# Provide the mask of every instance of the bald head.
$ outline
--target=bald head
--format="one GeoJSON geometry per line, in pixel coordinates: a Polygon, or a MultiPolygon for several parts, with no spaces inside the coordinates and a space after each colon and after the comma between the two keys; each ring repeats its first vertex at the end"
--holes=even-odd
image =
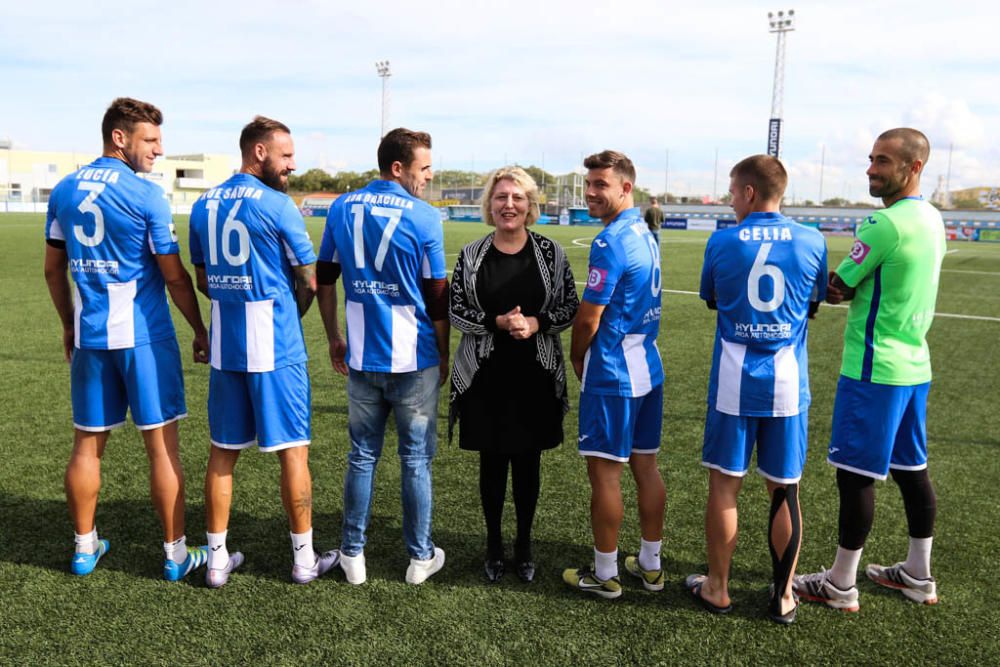
{"type": "Polygon", "coordinates": [[[928,138],[920,131],[910,128],[894,128],[884,132],[878,137],[878,141],[898,141],[899,149],[899,157],[910,163],[918,161],[926,165],[930,150],[928,138]]]}

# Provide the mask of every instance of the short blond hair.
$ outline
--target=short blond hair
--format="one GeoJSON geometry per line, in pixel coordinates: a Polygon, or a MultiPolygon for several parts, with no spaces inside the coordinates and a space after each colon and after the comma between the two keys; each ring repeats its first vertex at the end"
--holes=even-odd
{"type": "Polygon", "coordinates": [[[503,180],[511,181],[523,190],[528,200],[529,206],[526,218],[525,226],[532,226],[540,218],[539,194],[538,187],[533,178],[521,167],[507,166],[496,170],[488,177],[481,204],[481,213],[483,221],[490,226],[495,226],[491,209],[491,200],[497,185],[503,180]]]}

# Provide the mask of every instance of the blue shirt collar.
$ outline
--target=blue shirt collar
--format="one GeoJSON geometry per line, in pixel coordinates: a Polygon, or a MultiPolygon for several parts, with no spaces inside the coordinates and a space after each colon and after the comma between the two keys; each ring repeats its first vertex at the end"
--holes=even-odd
{"type": "Polygon", "coordinates": [[[640,207],[632,207],[623,210],[613,219],[609,222],[607,226],[614,224],[622,220],[633,218],[641,218],[640,207]]]}
{"type": "Polygon", "coordinates": [[[108,156],[99,156],[91,165],[100,168],[115,168],[127,170],[132,173],[136,173],[134,169],[128,164],[119,158],[108,156]]]}
{"type": "Polygon", "coordinates": [[[375,179],[368,184],[367,188],[382,192],[392,192],[396,194],[412,198],[416,198],[412,194],[407,191],[402,185],[397,182],[380,179],[375,179]]]}
{"type": "Polygon", "coordinates": [[[761,224],[780,222],[785,216],[779,212],[752,212],[746,216],[740,224],[748,224],[746,223],[761,224]]]}

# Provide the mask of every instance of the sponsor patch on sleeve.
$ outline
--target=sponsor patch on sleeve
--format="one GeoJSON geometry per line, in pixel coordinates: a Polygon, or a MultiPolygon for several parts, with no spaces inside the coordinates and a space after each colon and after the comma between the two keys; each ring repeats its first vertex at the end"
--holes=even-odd
{"type": "Polygon", "coordinates": [[[603,290],[607,275],[607,270],[602,269],[595,267],[590,267],[588,273],[587,288],[595,292],[601,292],[603,290]]]}
{"type": "Polygon", "coordinates": [[[849,255],[850,259],[854,261],[857,265],[861,265],[871,250],[871,247],[866,244],[859,239],[856,239],[849,255]]]}

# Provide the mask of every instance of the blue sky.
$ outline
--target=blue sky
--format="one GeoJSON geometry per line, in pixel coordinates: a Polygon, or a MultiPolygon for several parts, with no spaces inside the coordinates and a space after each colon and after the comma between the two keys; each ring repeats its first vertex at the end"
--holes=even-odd
{"type": "Polygon", "coordinates": [[[390,59],[390,123],[432,132],[436,167],[484,170],[508,162],[539,165],[561,174],[577,167],[582,156],[606,147],[623,150],[637,163],[640,184],[660,192],[666,176],[671,193],[724,193],[731,164],[764,148],[771,100],[775,39],[767,30],[767,12],[795,7],[797,29],[788,36],[785,82],[783,157],[792,175],[788,193],[799,199],[818,197],[822,157],[823,197],[866,198],[864,171],[872,141],[881,130],[906,124],[926,131],[934,147],[923,181],[928,195],[946,171],[952,145],[951,188],[1000,184],[1000,42],[995,35],[1000,13],[993,2],[798,2],[792,5],[722,1],[699,4],[638,0],[626,3],[441,1],[436,3],[261,2],[57,2],[4,4],[0,12],[0,135],[28,149],[99,151],[99,121],[110,99],[125,94],[151,101],[165,111],[164,140],[167,153],[235,153],[239,129],[256,113],[278,118],[293,128],[300,171],[313,167],[359,170],[372,168],[380,129],[381,84],[373,62],[390,59]]]}

